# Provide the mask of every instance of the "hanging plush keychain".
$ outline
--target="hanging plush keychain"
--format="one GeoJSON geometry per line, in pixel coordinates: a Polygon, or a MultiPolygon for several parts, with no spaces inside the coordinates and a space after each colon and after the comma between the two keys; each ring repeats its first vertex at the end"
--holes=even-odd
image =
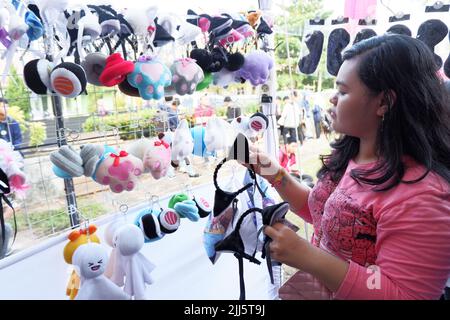
{"type": "Polygon", "coordinates": [[[258,86],[258,85],[266,83],[270,75],[270,71],[273,67],[274,63],[273,58],[267,53],[261,50],[256,50],[249,53],[245,56],[245,60],[242,68],[238,70],[238,75],[244,79],[249,80],[253,86],[258,86]]]}
{"type": "Polygon", "coordinates": [[[145,290],[147,284],[153,284],[150,274],[156,268],[140,251],[144,243],[144,236],[140,228],[132,224],[126,224],[114,227],[113,245],[113,251],[110,255],[114,257],[113,263],[108,265],[107,269],[113,270],[109,274],[111,280],[118,286],[124,286],[124,291],[136,300],[142,300],[146,299],[145,290]]]}
{"type": "Polygon", "coordinates": [[[135,221],[135,225],[139,227],[143,233],[145,242],[148,243],[160,240],[167,234],[171,234],[177,230],[180,224],[180,215],[174,210],[169,208],[165,210],[161,208],[158,210],[151,208],[142,210],[137,216],[135,221]]]}
{"type": "Polygon", "coordinates": [[[131,144],[127,151],[132,155],[143,161],[144,172],[150,172],[154,179],[159,179],[165,176],[170,165],[171,157],[171,149],[169,144],[163,140],[165,134],[160,133],[157,138],[151,139],[147,139],[143,138],[138,140],[131,144]]]}
{"type": "Polygon", "coordinates": [[[63,146],[58,150],[50,154],[50,159],[53,165],[53,170],[56,175],[61,178],[70,178],[83,176],[90,177],[95,181],[103,185],[108,185],[113,192],[118,193],[133,190],[138,182],[137,177],[143,173],[144,168],[141,160],[123,150],[119,152],[109,146],[104,146],[88,144],[81,147],[80,154],[68,146],[63,146]]]}
{"type": "Polygon", "coordinates": [[[15,193],[20,197],[24,197],[26,191],[29,187],[26,183],[26,176],[23,170],[24,164],[24,160],[22,156],[18,151],[14,151],[13,146],[9,143],[2,139],[0,139],[0,167],[5,173],[8,178],[9,183],[11,191],[15,193]]]}
{"type": "Polygon", "coordinates": [[[167,89],[168,93],[169,92],[175,93],[179,95],[192,94],[196,91],[197,85],[203,81],[204,77],[203,71],[200,66],[196,63],[194,59],[188,58],[181,59],[175,60],[170,69],[172,76],[172,83],[167,89]]]}
{"type": "Polygon", "coordinates": [[[224,151],[231,147],[234,141],[235,135],[234,137],[232,126],[225,120],[217,117],[213,117],[208,120],[205,131],[205,135],[204,142],[205,140],[206,149],[211,152],[224,151]]]}
{"type": "MultiPolygon", "coordinates": [[[[72,265],[72,261],[74,253],[81,245],[85,245],[89,242],[100,243],[99,239],[95,233],[97,229],[94,225],[91,225],[86,228],[81,228],[77,230],[71,232],[68,237],[69,241],[65,246],[63,252],[64,259],[66,263],[72,265]]],[[[80,278],[74,269],[71,273],[67,286],[66,291],[66,295],[72,300],[76,297],[80,287],[80,278]]]]}
{"type": "Polygon", "coordinates": [[[106,249],[101,244],[95,243],[87,243],[78,248],[73,255],[72,261],[80,276],[81,282],[80,288],[76,297],[74,298],[77,300],[128,300],[132,298],[129,295],[116,285],[104,275],[105,269],[108,262],[108,257],[106,249]]]}

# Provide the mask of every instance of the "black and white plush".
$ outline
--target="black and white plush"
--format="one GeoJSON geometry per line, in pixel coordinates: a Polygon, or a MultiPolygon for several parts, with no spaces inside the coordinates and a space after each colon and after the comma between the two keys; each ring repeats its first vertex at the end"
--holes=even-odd
{"type": "Polygon", "coordinates": [[[73,98],[85,92],[86,87],[87,83],[86,75],[84,70],[81,66],[74,63],[68,62],[64,62],[55,67],[52,71],[50,75],[50,81],[53,91],[62,96],[68,98],[73,98]]]}
{"type": "Polygon", "coordinates": [[[81,64],[86,74],[87,82],[93,85],[102,86],[101,82],[100,82],[99,78],[104,69],[106,65],[106,58],[107,58],[104,54],[97,52],[91,53],[87,55],[85,59],[81,64]]]}
{"type": "Polygon", "coordinates": [[[48,60],[44,59],[37,59],[29,61],[25,66],[24,69],[24,77],[25,83],[30,90],[37,94],[43,95],[47,94],[47,90],[52,87],[50,87],[50,73],[52,69],[52,64],[48,60]]]}
{"type": "Polygon", "coordinates": [[[339,28],[332,31],[329,36],[327,54],[327,69],[330,74],[334,76],[337,76],[339,69],[343,62],[342,57],[342,52],[347,46],[350,42],[350,35],[344,28],[339,28]]]}
{"type": "MultiPolygon", "coordinates": [[[[435,46],[439,44],[446,37],[448,33],[448,28],[445,23],[438,19],[431,19],[424,22],[419,26],[418,32],[416,38],[420,40],[426,44],[432,51],[434,53],[435,46]]],[[[434,54],[438,70],[442,67],[443,61],[438,55],[434,54]]]]}
{"type": "Polygon", "coordinates": [[[250,117],[249,124],[250,129],[257,133],[264,132],[267,128],[269,123],[268,119],[263,113],[259,112],[256,113],[250,117]]]}
{"type": "Polygon", "coordinates": [[[301,58],[298,64],[300,72],[307,74],[311,74],[315,72],[320,61],[321,56],[323,48],[324,38],[324,34],[320,31],[316,30],[306,35],[305,39],[305,43],[308,48],[309,52],[308,54],[301,58]]]}

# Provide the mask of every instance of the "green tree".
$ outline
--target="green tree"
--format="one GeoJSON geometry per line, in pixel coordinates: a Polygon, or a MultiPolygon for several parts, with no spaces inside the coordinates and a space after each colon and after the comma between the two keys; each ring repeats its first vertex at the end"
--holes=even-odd
{"type": "Polygon", "coordinates": [[[288,6],[281,7],[286,12],[287,16],[282,15],[276,18],[276,23],[280,32],[275,35],[276,54],[278,89],[285,90],[291,88],[291,78],[289,74],[289,67],[292,73],[292,84],[293,88],[300,88],[304,86],[313,86],[316,90],[322,88],[327,88],[331,81],[324,81],[324,76],[326,73],[326,63],[325,54],[322,54],[322,58],[317,71],[312,75],[305,75],[300,73],[298,69],[298,62],[302,53],[301,50],[303,31],[305,24],[309,19],[313,19],[318,16],[324,19],[328,18],[332,13],[323,9],[323,0],[295,0],[288,6]],[[290,60],[288,59],[286,38],[289,45],[289,52],[290,60]]]}
{"type": "Polygon", "coordinates": [[[20,108],[23,112],[25,120],[30,120],[31,116],[31,106],[29,97],[29,93],[26,87],[22,78],[18,75],[17,70],[13,67],[11,67],[10,75],[8,83],[6,89],[5,96],[8,100],[10,106],[16,106],[20,108]]]}

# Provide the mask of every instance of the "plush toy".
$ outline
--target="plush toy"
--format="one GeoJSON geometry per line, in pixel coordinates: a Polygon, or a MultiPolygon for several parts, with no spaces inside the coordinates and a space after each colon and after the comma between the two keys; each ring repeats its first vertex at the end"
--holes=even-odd
{"type": "Polygon", "coordinates": [[[233,144],[235,136],[233,135],[233,131],[232,126],[225,120],[220,118],[214,117],[210,118],[206,126],[205,133],[205,141],[206,149],[211,152],[215,151],[224,150],[228,148],[233,144]]]}
{"type": "Polygon", "coordinates": [[[121,257],[116,262],[123,264],[120,268],[123,272],[124,278],[124,291],[129,295],[133,297],[137,300],[141,300],[146,299],[145,292],[146,284],[150,284],[153,282],[150,275],[155,267],[140,251],[144,244],[144,237],[140,228],[132,224],[126,224],[117,229],[114,236],[114,246],[121,257]]]}
{"type": "Polygon", "coordinates": [[[273,58],[265,52],[261,50],[257,50],[249,53],[245,56],[245,60],[242,68],[238,70],[238,75],[244,79],[249,80],[253,86],[264,84],[268,79],[272,68],[274,64],[273,58]]]}
{"type": "Polygon", "coordinates": [[[69,98],[73,98],[85,92],[87,83],[86,75],[84,70],[81,66],[74,63],[68,62],[64,62],[54,67],[50,74],[50,81],[52,89],[59,95],[63,97],[69,98]]]}
{"type": "Polygon", "coordinates": [[[98,52],[94,52],[87,55],[81,64],[86,73],[87,82],[93,85],[98,86],[102,85],[99,78],[106,66],[106,61],[107,57],[103,54],[98,52]]]}
{"type": "Polygon", "coordinates": [[[168,203],[168,207],[176,210],[176,211],[182,218],[185,217],[189,218],[192,221],[196,221],[198,220],[197,216],[201,218],[207,217],[212,211],[211,207],[208,201],[202,197],[193,196],[192,199],[186,194],[180,193],[172,196],[168,203]],[[195,210],[194,205],[196,208],[195,210]]]}
{"type": "Polygon", "coordinates": [[[174,91],[177,95],[193,94],[195,91],[198,84],[203,81],[204,77],[203,71],[199,65],[195,63],[195,60],[188,58],[176,60],[173,64],[170,69],[172,76],[172,83],[168,90],[169,92],[174,91]]]}
{"type": "Polygon", "coordinates": [[[152,59],[149,57],[142,56],[135,64],[134,71],[127,76],[130,85],[138,89],[141,97],[146,100],[154,99],[158,100],[164,97],[164,87],[170,86],[172,79],[172,75],[169,69],[160,61],[156,59],[152,59]]]}
{"type": "Polygon", "coordinates": [[[142,160],[144,168],[144,172],[150,172],[154,179],[159,179],[165,176],[170,165],[171,157],[171,150],[170,145],[163,140],[164,134],[160,134],[159,138],[153,139],[140,139],[136,141],[128,148],[128,152],[139,159],[142,160]]]}
{"type": "Polygon", "coordinates": [[[179,214],[181,218],[187,218],[191,221],[195,222],[199,220],[200,219],[199,212],[196,202],[195,202],[191,200],[184,200],[186,201],[179,202],[174,205],[174,207],[175,211],[179,214]]]}
{"type": "Polygon", "coordinates": [[[142,161],[134,156],[124,151],[116,152],[113,148],[105,146],[100,155],[99,148],[92,145],[85,145],[81,150],[80,155],[83,160],[83,165],[86,173],[91,176],[93,180],[103,185],[109,185],[111,190],[116,193],[119,193],[125,190],[130,191],[134,189],[137,183],[137,177],[141,175],[144,169],[142,161]]]}
{"type": "Polygon", "coordinates": [[[231,84],[235,82],[236,78],[236,72],[231,71],[225,68],[218,72],[213,74],[213,84],[219,87],[226,88],[231,84]]]}
{"type": "Polygon", "coordinates": [[[29,187],[26,183],[26,176],[23,171],[24,161],[22,155],[18,151],[14,151],[14,149],[12,145],[6,141],[0,138],[0,167],[6,175],[10,186],[10,190],[20,197],[23,197],[25,192],[29,187]]]}
{"type": "Polygon", "coordinates": [[[245,58],[241,53],[237,52],[233,53],[228,53],[227,58],[227,62],[225,66],[226,69],[233,72],[238,70],[243,66],[245,62],[245,58]]]}
{"type": "Polygon", "coordinates": [[[35,59],[28,62],[24,67],[23,73],[26,86],[32,91],[37,94],[43,95],[47,94],[48,90],[51,89],[50,78],[50,73],[53,68],[53,64],[49,61],[45,59],[35,59]]]}
{"type": "Polygon", "coordinates": [[[67,178],[78,177],[82,176],[84,172],[83,165],[83,160],[78,153],[72,147],[65,145],[60,147],[57,151],[50,153],[50,160],[53,164],[52,168],[55,175],[61,178],[67,178]]]}
{"type": "Polygon", "coordinates": [[[146,243],[156,241],[161,239],[167,234],[175,232],[178,228],[180,224],[180,217],[178,213],[172,209],[162,210],[155,210],[143,209],[137,216],[135,221],[135,225],[139,227],[144,235],[144,239],[146,243]]]}
{"type": "Polygon", "coordinates": [[[141,160],[132,155],[130,155],[125,151],[117,152],[113,147],[88,144],[81,147],[80,155],[69,146],[63,146],[58,150],[50,154],[50,159],[53,165],[53,171],[58,177],[67,178],[78,177],[84,175],[103,185],[109,185],[111,190],[117,194],[125,190],[129,191],[133,190],[137,183],[137,177],[141,175],[144,169],[141,160]]]}
{"type": "Polygon", "coordinates": [[[187,120],[183,118],[180,122],[174,134],[172,145],[172,150],[171,161],[182,161],[192,153],[194,145],[192,136],[189,129],[187,120]]]}
{"type": "MultiPolygon", "coordinates": [[[[82,229],[76,230],[71,232],[68,237],[69,241],[65,246],[63,252],[64,259],[67,264],[72,264],[72,261],[74,253],[80,246],[90,242],[101,243],[98,237],[95,233],[97,229],[94,225],[90,225],[87,229],[82,229]]],[[[72,301],[76,296],[80,287],[80,279],[78,275],[74,270],[71,274],[66,290],[66,294],[72,301]]]]}
{"type": "Polygon", "coordinates": [[[121,53],[114,53],[107,58],[105,66],[103,71],[100,75],[99,80],[101,84],[105,86],[110,87],[114,86],[122,82],[127,76],[129,74],[133,72],[135,68],[134,63],[129,61],[124,60],[120,54],[121,53]]]}
{"type": "Polygon", "coordinates": [[[117,230],[124,225],[123,220],[117,219],[107,225],[105,232],[105,236],[104,238],[107,244],[112,248],[107,266],[104,275],[109,279],[117,285],[117,286],[122,287],[124,286],[124,282],[125,272],[123,268],[122,256],[117,248],[115,240],[115,235],[117,230]]]}
{"type": "Polygon", "coordinates": [[[200,91],[207,88],[212,83],[213,79],[212,73],[208,72],[204,74],[204,78],[202,82],[199,83],[196,88],[196,91],[200,91]]]}
{"type": "Polygon", "coordinates": [[[241,133],[245,135],[248,139],[253,139],[259,134],[263,132],[267,129],[268,125],[268,118],[263,114],[258,112],[250,117],[244,116],[240,116],[236,118],[231,122],[231,126],[232,126],[236,133],[241,133]]]}
{"type": "Polygon", "coordinates": [[[128,294],[123,291],[111,281],[103,274],[108,261],[108,257],[106,249],[101,245],[97,243],[88,243],[79,247],[75,252],[73,256],[73,263],[78,269],[81,280],[81,286],[75,300],[127,300],[131,298],[128,294]]]}

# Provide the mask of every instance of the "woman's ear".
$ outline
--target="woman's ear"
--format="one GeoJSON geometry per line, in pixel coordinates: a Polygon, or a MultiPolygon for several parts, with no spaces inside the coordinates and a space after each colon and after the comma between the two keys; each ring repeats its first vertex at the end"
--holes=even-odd
{"type": "Polygon", "coordinates": [[[382,95],[379,108],[377,110],[377,115],[381,117],[382,117],[388,112],[391,110],[396,101],[397,97],[396,93],[392,90],[388,90],[380,94],[382,95]]]}

